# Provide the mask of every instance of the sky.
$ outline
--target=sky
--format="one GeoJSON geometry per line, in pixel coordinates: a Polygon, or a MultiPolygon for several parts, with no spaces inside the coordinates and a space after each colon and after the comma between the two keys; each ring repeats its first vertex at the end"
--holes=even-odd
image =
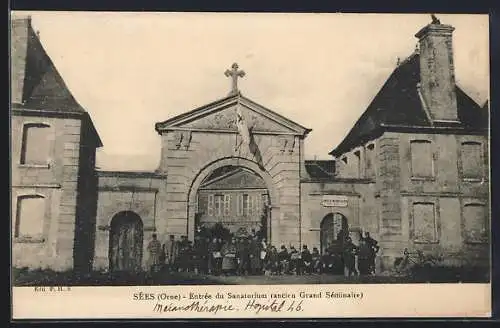
{"type": "MultiPolygon", "coordinates": [[[[416,43],[415,33],[431,21],[430,15],[390,14],[301,14],[195,13],[22,12],[32,16],[33,27],[39,31],[42,44],[76,99],[90,114],[104,145],[97,153],[97,167],[106,170],[153,170],[157,168],[161,153],[160,137],[154,129],[154,124],[226,96],[232,83],[223,73],[236,61],[246,74],[238,83],[243,95],[312,130],[305,140],[305,158],[330,159],[328,152],[338,145],[369,104],[396,66],[397,58],[404,59],[414,51],[416,43]]],[[[437,15],[441,22],[455,27],[453,42],[456,83],[481,105],[489,98],[489,62],[488,15],[437,15]]]]}

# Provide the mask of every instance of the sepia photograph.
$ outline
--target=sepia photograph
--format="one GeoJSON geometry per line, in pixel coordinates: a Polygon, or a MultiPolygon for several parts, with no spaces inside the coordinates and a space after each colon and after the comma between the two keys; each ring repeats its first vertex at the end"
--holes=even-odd
{"type": "MultiPolygon", "coordinates": [[[[12,286],[40,289],[103,286],[264,285],[385,284],[489,284],[491,265],[489,123],[489,24],[487,15],[443,14],[323,14],[49,12],[11,12],[10,35],[11,113],[11,247],[12,286]]],[[[299,298],[326,297],[311,289],[299,298]]]]}

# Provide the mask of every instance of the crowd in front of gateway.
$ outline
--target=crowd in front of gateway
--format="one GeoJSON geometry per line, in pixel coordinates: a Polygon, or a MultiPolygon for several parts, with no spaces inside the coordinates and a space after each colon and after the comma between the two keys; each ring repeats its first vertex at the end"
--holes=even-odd
{"type": "Polygon", "coordinates": [[[163,245],[154,233],[148,245],[150,271],[153,274],[166,271],[173,272],[192,272],[198,274],[221,275],[279,275],[342,274],[346,276],[375,275],[375,259],[379,249],[378,242],[366,231],[356,246],[349,235],[343,236],[341,241],[328,246],[321,255],[316,246],[311,251],[307,245],[302,245],[302,249],[297,249],[293,246],[282,245],[278,248],[270,244],[252,230],[252,233],[247,236],[230,236],[226,239],[218,238],[203,238],[196,236],[194,242],[188,240],[187,236],[182,236],[180,240],[176,240],[172,234],[163,245]]]}

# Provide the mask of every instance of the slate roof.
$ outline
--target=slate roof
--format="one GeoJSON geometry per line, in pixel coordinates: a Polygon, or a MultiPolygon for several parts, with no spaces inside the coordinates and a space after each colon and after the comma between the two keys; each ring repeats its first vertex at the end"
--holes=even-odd
{"type": "Polygon", "coordinates": [[[50,58],[43,47],[37,34],[32,27],[30,16],[21,18],[12,18],[10,35],[11,45],[10,61],[11,69],[11,103],[13,109],[27,111],[36,112],[40,111],[40,115],[44,115],[53,113],[68,114],[82,114],[89,123],[97,138],[98,146],[102,146],[102,143],[88,114],[84,108],[78,103],[70,91],[50,58]]]}
{"type": "Polygon", "coordinates": [[[314,179],[333,179],[335,174],[335,160],[305,160],[305,167],[307,178],[314,179]]]}
{"type": "Polygon", "coordinates": [[[12,20],[11,39],[11,61],[12,73],[11,78],[12,88],[11,95],[13,104],[24,104],[26,107],[44,109],[48,109],[56,111],[85,112],[72,95],[50,58],[47,54],[42,45],[39,38],[32,27],[30,18],[16,18],[12,20]]]}
{"type": "MultiPolygon", "coordinates": [[[[420,60],[419,55],[416,51],[395,69],[367,108],[341,143],[329,154],[337,156],[376,137],[389,126],[412,127],[431,127],[431,124],[423,107],[417,89],[417,85],[420,81],[420,60]]],[[[488,111],[483,109],[460,88],[456,85],[456,91],[458,114],[461,124],[449,126],[454,128],[471,129],[486,129],[488,125],[488,111]]],[[[444,124],[439,127],[446,127],[444,124]]]]}

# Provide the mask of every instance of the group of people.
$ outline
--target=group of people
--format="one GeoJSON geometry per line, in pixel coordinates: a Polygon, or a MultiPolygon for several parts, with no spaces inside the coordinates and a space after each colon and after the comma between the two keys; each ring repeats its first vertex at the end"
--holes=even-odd
{"type": "Polygon", "coordinates": [[[304,274],[339,273],[343,271],[346,276],[363,275],[375,275],[375,261],[376,255],[379,250],[378,242],[366,232],[357,246],[348,235],[340,244],[331,245],[325,249],[324,254],[320,254],[318,247],[313,247],[312,251],[304,244],[300,250],[290,246],[281,245],[279,250],[264,239],[252,234],[245,236],[231,236],[225,240],[221,238],[204,238],[196,236],[194,242],[188,240],[187,236],[183,236],[176,241],[173,235],[162,245],[154,233],[152,241],[147,245],[150,257],[150,267],[153,273],[165,270],[172,272],[192,272],[201,274],[224,275],[282,275],[291,274],[300,275],[304,274]]]}

